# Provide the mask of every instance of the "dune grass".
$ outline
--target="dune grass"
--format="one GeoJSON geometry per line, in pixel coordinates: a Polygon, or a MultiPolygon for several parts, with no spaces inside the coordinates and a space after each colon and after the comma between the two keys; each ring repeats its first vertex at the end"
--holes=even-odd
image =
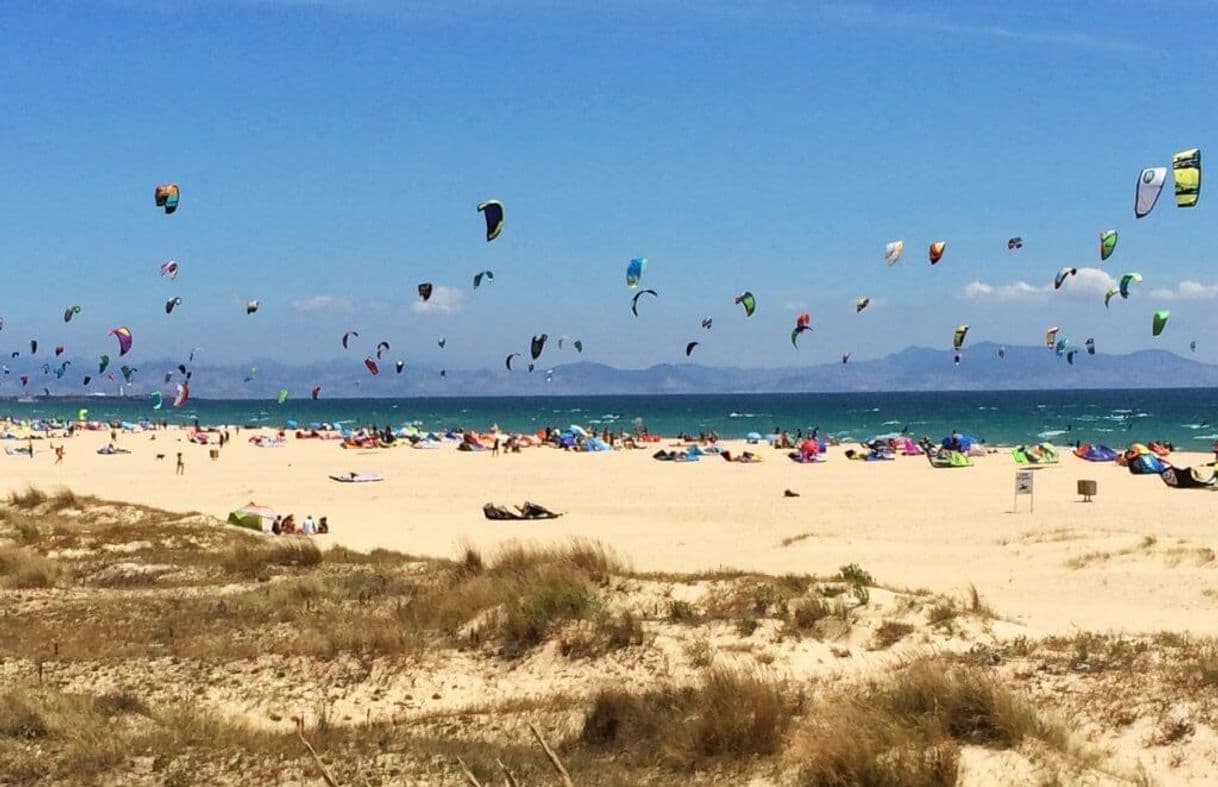
{"type": "Polygon", "coordinates": [[[28,548],[20,547],[0,548],[0,588],[11,589],[29,589],[53,587],[65,577],[65,571],[61,565],[28,548]]]}

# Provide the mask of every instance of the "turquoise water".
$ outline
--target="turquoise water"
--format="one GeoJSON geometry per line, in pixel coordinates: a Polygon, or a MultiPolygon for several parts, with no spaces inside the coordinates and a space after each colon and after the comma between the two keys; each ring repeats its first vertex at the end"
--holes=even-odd
{"type": "Polygon", "coordinates": [[[573,424],[624,431],[639,421],[658,434],[717,432],[724,437],[741,437],[750,432],[820,428],[822,434],[858,439],[905,429],[915,435],[941,436],[955,429],[998,444],[1048,440],[1064,444],[1079,440],[1119,445],[1133,441],[1170,440],[1182,448],[1207,450],[1218,434],[1218,389],[1142,389],[1089,391],[901,392],[834,394],[724,394],[708,395],[288,400],[283,406],[260,400],[191,400],[185,408],[154,411],[146,399],[90,398],[42,400],[31,403],[0,401],[0,413],[22,418],[75,418],[80,407],[88,408],[90,420],[166,420],[173,423],[232,424],[282,427],[290,420],[303,426],[317,422],[389,425],[416,423],[434,431],[456,426],[482,430],[494,424],[513,432],[573,424]]]}

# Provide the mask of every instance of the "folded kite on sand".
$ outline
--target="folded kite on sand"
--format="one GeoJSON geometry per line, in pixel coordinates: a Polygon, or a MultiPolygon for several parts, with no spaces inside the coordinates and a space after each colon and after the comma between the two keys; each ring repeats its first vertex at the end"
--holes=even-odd
{"type": "Polygon", "coordinates": [[[384,480],[382,475],[378,473],[367,473],[359,474],[352,472],[347,474],[339,476],[333,475],[329,476],[331,480],[343,483],[361,483],[378,482],[384,480]]]}
{"type": "Polygon", "coordinates": [[[522,506],[518,506],[515,511],[504,506],[500,506],[490,503],[484,504],[483,511],[485,518],[492,520],[532,520],[555,519],[563,515],[553,512],[543,506],[526,501],[522,506]]]}

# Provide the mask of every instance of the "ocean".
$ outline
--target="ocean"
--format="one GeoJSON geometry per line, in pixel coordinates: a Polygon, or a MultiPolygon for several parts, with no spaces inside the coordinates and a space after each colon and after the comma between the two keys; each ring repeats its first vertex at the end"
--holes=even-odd
{"type": "Polygon", "coordinates": [[[716,432],[724,438],[741,438],[752,432],[766,434],[777,428],[808,431],[819,427],[820,433],[853,440],[902,431],[937,438],[955,429],[992,443],[1013,444],[1041,441],[1069,444],[1081,441],[1121,446],[1133,441],[1168,440],[1183,449],[1208,450],[1218,434],[1218,389],[1141,389],[1133,390],[946,392],[893,392],[830,394],[750,394],[606,396],[289,400],[282,405],[263,400],[190,400],[184,408],[154,411],[148,398],[73,398],[0,402],[0,413],[16,417],[76,419],[81,408],[87,408],[89,420],[113,421],[164,420],[174,423],[226,424],[273,427],[323,423],[399,425],[413,423],[434,431],[458,426],[482,431],[495,424],[506,430],[533,432],[543,427],[576,424],[598,429],[628,430],[638,423],[659,434],[716,432]]]}

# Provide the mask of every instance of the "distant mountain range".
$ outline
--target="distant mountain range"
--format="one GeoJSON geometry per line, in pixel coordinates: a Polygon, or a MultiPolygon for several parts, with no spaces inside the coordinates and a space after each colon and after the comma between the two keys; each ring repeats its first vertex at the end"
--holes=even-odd
{"type": "MultiPolygon", "coordinates": [[[[319,384],[325,397],[498,396],[540,395],[750,393],[885,391],[1218,387],[1218,367],[1161,350],[1145,350],[1123,355],[1077,353],[1073,366],[1044,347],[1005,346],[1005,358],[998,358],[998,344],[981,343],[967,347],[957,367],[950,351],[911,347],[879,359],[781,369],[718,368],[691,364],[662,364],[643,369],[620,369],[590,361],[546,367],[544,355],[533,373],[526,373],[524,359],[517,359],[518,370],[448,370],[442,379],[439,369],[409,367],[399,376],[388,362],[375,378],[360,365],[336,362],[291,367],[271,360],[256,361],[257,375],[245,384],[251,366],[193,366],[192,394],[204,398],[271,398],[284,387],[297,399],[319,384]]],[[[163,384],[164,373],[177,365],[167,362],[142,363],[134,385],[126,387],[127,395],[139,395],[155,389],[172,390],[172,384],[163,384]]],[[[103,390],[96,379],[90,388],[66,387],[52,377],[31,376],[30,392],[37,393],[46,384],[56,396],[95,392],[118,393],[117,383],[106,382],[103,390]]]]}

